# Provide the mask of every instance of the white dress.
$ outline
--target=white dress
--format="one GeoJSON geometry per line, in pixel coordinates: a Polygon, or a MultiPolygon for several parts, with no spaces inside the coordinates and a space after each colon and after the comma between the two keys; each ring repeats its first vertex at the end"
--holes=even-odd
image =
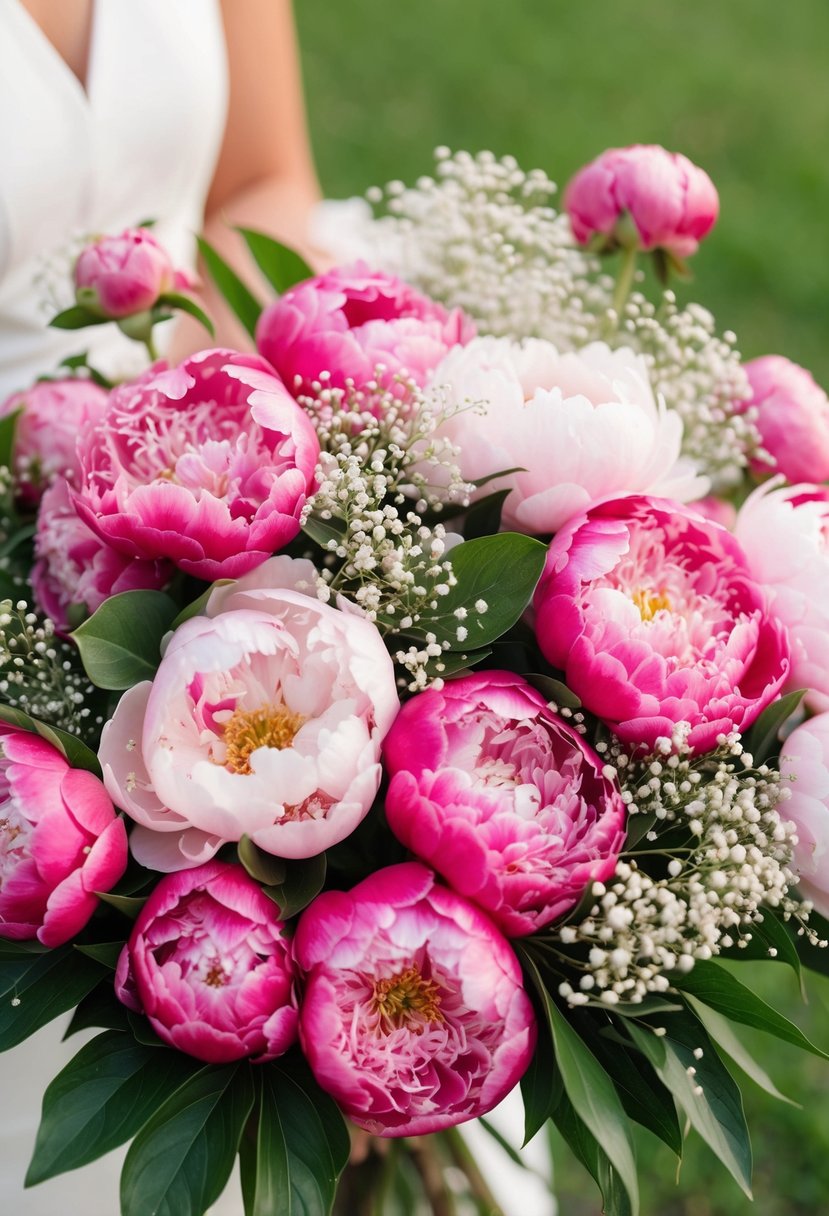
{"type": "MultiPolygon", "coordinates": [[[[193,265],[194,235],[201,227],[204,204],[224,131],[227,102],[227,66],[219,0],[95,0],[86,90],[18,0],[0,0],[0,400],[56,367],[62,358],[88,348],[99,367],[128,367],[136,345],[125,340],[113,324],[77,333],[48,329],[50,279],[65,280],[79,239],[85,234],[113,232],[150,218],[158,220],[156,231],[181,266],[193,265]]],[[[84,1035],[60,1044],[65,1019],[60,1019],[20,1046],[0,1056],[0,1212],[5,1216],[117,1216],[121,1152],[24,1192],[22,1183],[34,1143],[44,1086],[83,1044],[84,1035]]],[[[217,1216],[241,1216],[237,1184],[214,1210],[217,1216]]]]}

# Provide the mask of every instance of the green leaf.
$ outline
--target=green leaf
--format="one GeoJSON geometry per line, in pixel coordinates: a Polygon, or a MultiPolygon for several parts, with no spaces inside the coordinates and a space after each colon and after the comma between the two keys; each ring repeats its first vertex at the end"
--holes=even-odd
{"type": "Polygon", "coordinates": [[[205,1067],[193,1074],[168,1097],[139,1131],[126,1157],[121,1178],[121,1216],[202,1216],[220,1195],[229,1178],[244,1128],[253,1106],[254,1091],[249,1064],[205,1067]]]}
{"type": "Polygon", "coordinates": [[[238,859],[250,876],[258,882],[270,886],[278,885],[284,881],[287,873],[287,863],[284,859],[276,857],[259,848],[247,835],[243,835],[239,841],[237,847],[238,859]]]}
{"type": "Polygon", "coordinates": [[[287,920],[301,911],[315,898],[324,885],[327,869],[327,856],[323,853],[306,859],[290,862],[284,879],[280,883],[263,887],[264,893],[277,904],[282,919],[287,920]]]}
{"type": "Polygon", "coordinates": [[[280,294],[302,281],[313,277],[314,271],[297,252],[267,234],[247,228],[241,227],[236,230],[242,235],[252,256],[270,285],[280,294]]]}
{"type": "Polygon", "coordinates": [[[111,690],[125,690],[144,680],[152,680],[160,661],[160,645],[178,613],[177,604],[162,591],[136,590],[121,593],[106,600],[88,620],[71,634],[78,646],[84,667],[92,683],[101,688],[111,690]]]}
{"type": "Polygon", "coordinates": [[[729,1171],[747,1196],[751,1199],[751,1148],[739,1090],[720,1058],[700,1022],[689,1013],[666,1015],[663,1021],[668,1033],[658,1038],[651,1029],[635,1022],[626,1023],[629,1035],[683,1110],[690,1123],[729,1171]],[[695,1049],[703,1049],[699,1059],[694,1054],[695,1049]],[[689,1075],[689,1067],[696,1071],[689,1075]],[[702,1093],[694,1092],[700,1086],[702,1093]]]}
{"type": "Polygon", "coordinates": [[[486,649],[467,653],[463,652],[452,653],[446,651],[434,664],[433,671],[443,677],[451,676],[467,670],[489,657],[493,652],[489,649],[486,649]]]}
{"type": "Polygon", "coordinates": [[[515,1165],[526,1171],[533,1172],[533,1168],[521,1154],[491,1122],[483,1116],[478,1116],[478,1125],[497,1143],[515,1165]]]}
{"type": "Polygon", "coordinates": [[[350,1138],[341,1114],[333,1100],[320,1089],[304,1061],[297,1053],[261,1066],[258,1071],[261,1087],[256,1149],[245,1138],[240,1151],[246,1216],[328,1216],[333,1205],[338,1177],[347,1163],[350,1151],[350,1138]]]}
{"type": "Polygon", "coordinates": [[[14,467],[13,456],[15,435],[18,421],[24,407],[21,406],[0,418],[0,467],[6,467],[11,471],[14,467]]]}
{"type": "MultiPolygon", "coordinates": [[[[627,1115],[636,1122],[650,1131],[666,1144],[677,1157],[682,1157],[683,1138],[673,1099],[651,1068],[620,1041],[610,1041],[597,1034],[590,1044],[601,1063],[611,1077],[627,1115]]],[[[617,1009],[614,1005],[613,1011],[614,1017],[617,1009]]]]}
{"type": "Polygon", "coordinates": [[[18,962],[23,959],[47,953],[47,948],[35,939],[18,941],[13,939],[0,938],[0,962],[18,962]]]}
{"type": "Polygon", "coordinates": [[[80,305],[75,305],[60,312],[49,321],[49,326],[61,329],[72,330],[108,323],[109,319],[97,315],[87,308],[80,305]]]}
{"type": "Polygon", "coordinates": [[[131,1138],[149,1120],[166,1097],[201,1067],[198,1062],[182,1053],[169,1050],[161,1052],[137,1044],[131,1037],[116,1030],[108,1030],[85,1045],[48,1086],[43,1099],[43,1111],[33,1156],[26,1178],[26,1185],[30,1186],[93,1161],[131,1138]]]}
{"type": "Polygon", "coordinates": [[[255,336],[256,324],[263,307],[234,271],[221,256],[207,241],[200,237],[198,241],[199,250],[208,271],[221,295],[251,337],[255,336]]]}
{"type": "Polygon", "coordinates": [[[439,642],[448,641],[450,652],[488,646],[513,626],[528,605],[543,568],[548,548],[535,539],[515,533],[501,533],[464,542],[450,551],[449,557],[457,583],[440,601],[440,609],[432,615],[423,614],[417,626],[425,632],[434,632],[439,642]],[[459,620],[455,613],[463,607],[467,614],[462,623],[469,633],[462,643],[457,636],[459,620]],[[481,613],[474,606],[480,601],[486,602],[487,610],[481,613]]]}
{"type": "Polygon", "coordinates": [[[761,714],[741,740],[744,750],[750,753],[755,767],[765,763],[778,756],[782,745],[779,738],[779,733],[786,720],[798,709],[806,690],[798,690],[782,697],[768,706],[761,714]]]}
{"type": "Polygon", "coordinates": [[[192,297],[178,292],[167,292],[159,298],[158,303],[186,313],[200,323],[207,331],[211,338],[215,337],[215,327],[210,317],[196,302],[192,297]]]}
{"type": "MultiPolygon", "coordinates": [[[[805,932],[801,935],[796,934],[791,940],[800,961],[804,967],[823,975],[829,975],[829,948],[813,945],[805,932]]],[[[829,923],[824,917],[813,911],[809,917],[810,928],[816,931],[820,940],[829,940],[829,923]]],[[[764,926],[769,915],[765,914],[764,926]]]]}
{"type": "Polygon", "coordinates": [[[34,955],[29,954],[16,961],[0,961],[0,1052],[14,1047],[56,1017],[72,1008],[98,984],[102,973],[98,963],[81,955],[71,947],[67,946],[34,955]]]}
{"type": "Polygon", "coordinates": [[[235,580],[229,579],[219,579],[206,588],[197,598],[183,608],[175,618],[169,628],[174,631],[187,621],[197,616],[204,615],[207,604],[215,588],[229,585],[235,580]]]}
{"type": "Polygon", "coordinates": [[[766,1003],[721,966],[712,962],[700,961],[685,975],[672,975],[673,986],[719,1012],[727,1018],[759,1029],[825,1059],[829,1059],[829,1054],[811,1043],[796,1026],[766,1003]]]}
{"type": "Polygon", "coordinates": [[[539,1028],[537,1045],[529,1066],[520,1083],[525,1115],[524,1138],[522,1147],[529,1143],[553,1113],[559,1101],[562,1090],[561,1074],[556,1064],[551,1035],[546,1019],[539,1028]]]}
{"type": "Polygon", "coordinates": [[[124,945],[123,941],[110,942],[95,944],[75,945],[75,949],[98,962],[109,970],[115,970],[124,945]]]}
{"type": "Polygon", "coordinates": [[[34,718],[18,708],[0,704],[0,720],[7,723],[36,734],[51,744],[60,752],[73,768],[85,769],[100,777],[101,769],[97,756],[83,741],[65,731],[34,718]]]}
{"type": "Polygon", "coordinates": [[[576,1112],[566,1094],[562,1094],[554,1116],[555,1125],[577,1158],[585,1167],[599,1186],[603,1200],[603,1212],[608,1216],[633,1216],[634,1209],[624,1184],[602,1147],[576,1112]]]}
{"type": "Polygon", "coordinates": [[[107,975],[104,981],[100,983],[78,1002],[64,1035],[64,1040],[81,1031],[94,1028],[102,1028],[115,1030],[122,1032],[129,1030],[127,1009],[115,996],[111,974],[107,975]]]}
{"type": "Polygon", "coordinates": [[[553,1040],[556,1058],[567,1097],[575,1113],[599,1145],[620,1178],[629,1197],[632,1216],[636,1216],[639,1204],[637,1172],[631,1128],[613,1084],[607,1073],[546,991],[535,964],[530,962],[530,968],[542,999],[553,1040]]]}
{"type": "Polygon", "coordinates": [[[524,678],[550,702],[561,708],[568,708],[572,710],[581,709],[582,703],[576,694],[569,689],[563,682],[543,674],[535,673],[527,673],[524,678]]]}
{"type": "Polygon", "coordinates": [[[691,1009],[723,1052],[752,1080],[767,1093],[779,1100],[794,1106],[799,1105],[780,1092],[766,1072],[754,1059],[737,1036],[730,1021],[725,1017],[689,994],[686,998],[691,1009]]]}
{"type": "Polygon", "coordinates": [[[141,897],[127,896],[106,892],[96,892],[100,900],[116,909],[132,920],[136,919],[147,900],[148,895],[141,897]]]}
{"type": "Polygon", "coordinates": [[[502,511],[505,501],[511,492],[510,488],[496,491],[475,502],[468,510],[463,526],[463,533],[466,541],[485,536],[497,534],[500,528],[502,511]]]}
{"type": "Polygon", "coordinates": [[[336,517],[329,520],[320,518],[311,514],[302,526],[302,531],[313,541],[328,552],[329,541],[334,541],[339,545],[343,540],[345,533],[345,523],[336,517]]]}

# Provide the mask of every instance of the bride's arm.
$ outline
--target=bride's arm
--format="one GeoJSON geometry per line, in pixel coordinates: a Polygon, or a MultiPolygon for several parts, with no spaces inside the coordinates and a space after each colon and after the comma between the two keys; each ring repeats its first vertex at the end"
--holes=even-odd
{"type": "MultiPolygon", "coordinates": [[[[240,237],[232,229],[235,224],[262,230],[293,246],[313,261],[306,234],[308,217],[320,194],[308,134],[291,0],[221,0],[229,67],[229,108],[223,143],[206,206],[204,235],[249,283],[256,284],[259,276],[240,237]]],[[[217,344],[250,345],[246,336],[208,284],[203,294],[206,306],[217,323],[217,344]]],[[[198,336],[192,326],[181,325],[175,335],[171,356],[179,357],[205,342],[203,332],[198,336]]]]}

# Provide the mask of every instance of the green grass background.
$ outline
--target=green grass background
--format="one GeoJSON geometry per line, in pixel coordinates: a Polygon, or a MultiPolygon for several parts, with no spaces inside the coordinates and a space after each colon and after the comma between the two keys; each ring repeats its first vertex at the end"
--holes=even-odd
{"type": "MultiPolygon", "coordinates": [[[[721,327],[735,329],[745,358],[776,351],[803,363],[829,388],[829,0],[472,0],[296,0],[314,148],[326,194],[343,197],[396,177],[409,181],[430,170],[434,145],[514,154],[525,168],[542,166],[562,187],[576,168],[606,147],[652,141],[685,153],[709,171],[721,195],[721,220],[694,261],[696,279],[689,292],[715,312],[721,327]]],[[[829,1211],[829,1066],[757,1035],[751,1041],[781,1089],[803,1104],[802,1110],[781,1106],[746,1083],[747,1111],[754,1139],[756,1204],[750,1205],[694,1135],[690,1137],[678,1191],[671,1155],[643,1134],[643,1216],[816,1216],[829,1211]]],[[[829,1043],[827,986],[820,982],[805,1013],[783,969],[773,964],[755,972],[757,986],[776,1001],[783,992],[788,1010],[823,1044],[829,1043]]],[[[556,1167],[561,1216],[592,1216],[599,1211],[592,1182],[562,1153],[556,1167]]]]}

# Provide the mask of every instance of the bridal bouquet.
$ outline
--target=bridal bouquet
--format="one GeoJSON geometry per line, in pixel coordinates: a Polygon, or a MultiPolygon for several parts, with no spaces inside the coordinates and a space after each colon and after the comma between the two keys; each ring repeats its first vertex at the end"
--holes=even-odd
{"type": "MultiPolygon", "coordinates": [[[[315,277],[297,254],[252,230],[241,234],[277,298],[265,306],[208,244],[203,262],[255,342],[256,353],[209,348],[173,368],[155,360],[139,378],[110,386],[82,357],[5,403],[0,431],[2,518],[0,633],[0,1047],[7,1049],[70,1010],[69,1032],[97,1030],[46,1091],[29,1184],[77,1167],[130,1140],[120,1189],[122,1216],[202,1216],[221,1193],[239,1156],[245,1214],[496,1211],[485,1176],[457,1125],[488,1113],[520,1083],[527,1141],[552,1124],[595,1178],[612,1216],[638,1212],[633,1124],[643,1125],[679,1155],[692,1127],[749,1194],[752,1156],[733,1064],[760,1086],[778,1092],[739,1038],[744,1025],[825,1056],[739,978],[742,959],[827,971],[829,868],[829,401],[805,370],[776,355],[745,364],[699,305],[681,306],[667,286],[712,227],[719,202],[708,176],[681,156],[641,146],[607,152],[573,178],[558,214],[549,178],[506,159],[439,152],[436,177],[371,193],[342,223],[323,212],[319,238],[342,248],[344,265],[315,277]]],[[[53,325],[117,324],[154,354],[153,328],[181,308],[208,324],[186,279],[145,228],[92,242],[75,263],[76,302],[53,325]]]]}

